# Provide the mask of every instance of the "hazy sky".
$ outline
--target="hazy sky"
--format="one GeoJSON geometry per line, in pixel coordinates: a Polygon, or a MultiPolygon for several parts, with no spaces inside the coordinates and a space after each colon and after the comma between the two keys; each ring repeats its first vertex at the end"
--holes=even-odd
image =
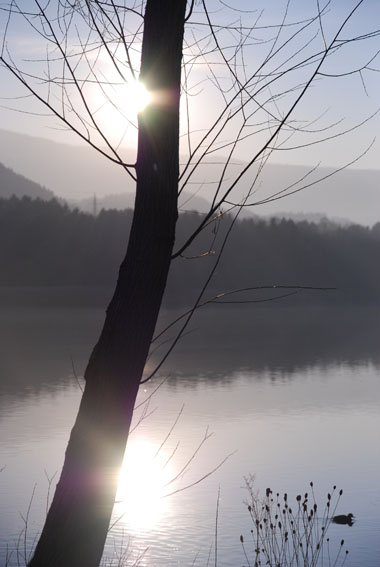
{"type": "MultiPolygon", "coordinates": [[[[329,43],[343,21],[357,2],[350,0],[320,1],[319,6],[326,9],[321,18],[317,18],[318,0],[295,0],[288,5],[285,0],[243,0],[231,2],[232,9],[216,0],[208,2],[209,14],[226,55],[242,82],[259,68],[254,81],[249,84],[256,101],[249,106],[252,117],[244,134],[255,134],[239,144],[233,156],[237,159],[249,159],[278,124],[317,64],[315,59],[307,59],[322,50],[325,41],[329,43]],[[304,60],[311,63],[272,81],[274,74],[300,64],[304,60]],[[233,58],[236,42],[244,40],[244,57],[233,58]],[[219,26],[227,24],[232,28],[222,33],[219,26]],[[278,23],[286,23],[278,35],[278,23]],[[306,25],[307,20],[314,17],[314,22],[306,25]],[[260,67],[269,55],[266,67],[260,67]],[[283,48],[272,57],[282,44],[283,48]]],[[[324,137],[328,138],[354,127],[375,113],[380,103],[380,75],[371,69],[380,68],[380,56],[372,60],[367,70],[351,74],[371,60],[380,48],[380,36],[350,43],[332,53],[321,70],[325,74],[344,74],[341,78],[320,75],[314,82],[291,118],[291,129],[275,139],[277,147],[272,156],[274,162],[302,164],[317,164],[339,166],[354,159],[366,149],[376,135],[380,124],[379,114],[357,130],[321,144],[319,140],[324,137]],[[302,134],[296,130],[304,127],[310,133],[302,134]],[[308,142],[314,144],[307,148],[299,147],[308,142]]],[[[190,63],[188,80],[190,120],[194,144],[206,127],[211,125],[234,89],[221,57],[212,51],[214,45],[205,25],[206,19],[201,3],[197,2],[186,32],[185,60],[190,63]],[[224,95],[215,87],[216,81],[225,91],[224,95]]],[[[33,77],[60,79],[63,65],[57,65],[57,54],[39,32],[43,29],[37,19],[32,19],[37,31],[25,22],[24,18],[14,13],[9,23],[5,10],[0,15],[1,36],[7,28],[7,38],[3,48],[3,56],[9,61],[13,60],[26,73],[25,77],[45,97],[49,96],[52,103],[61,109],[61,87],[50,83],[50,87],[33,77]]],[[[103,49],[96,54],[91,50],[86,61],[91,65],[97,63],[97,77],[103,81],[116,82],[109,91],[106,86],[96,90],[93,74],[83,88],[97,120],[112,143],[119,142],[124,136],[123,143],[133,145],[136,131],[126,119],[135,120],[133,104],[103,49]],[[104,91],[122,111],[123,116],[117,113],[106,99],[104,91]]],[[[0,120],[1,128],[71,143],[81,143],[80,139],[64,131],[56,118],[50,118],[46,109],[31,98],[19,98],[27,93],[4,67],[0,72],[0,120]]],[[[339,37],[343,40],[375,31],[380,25],[380,1],[364,0],[339,37]]],[[[219,136],[218,154],[228,152],[230,147],[225,145],[238,132],[239,124],[235,121],[219,136]]],[[[371,150],[357,165],[361,167],[379,168],[379,142],[375,141],[371,150]]],[[[72,91],[71,102],[66,101],[66,115],[75,119],[70,103],[84,116],[77,94],[72,91]]],[[[72,55],[80,45],[74,26],[69,33],[69,51],[72,55]]],[[[138,29],[139,19],[131,16],[125,21],[126,35],[138,29]]],[[[182,99],[182,133],[186,132],[187,126],[185,97],[182,99]]],[[[52,11],[49,23],[44,23],[44,30],[49,33],[48,24],[60,34],[52,11]]],[[[32,12],[33,0],[20,0],[19,7],[32,12]]],[[[82,42],[87,38],[83,21],[78,20],[78,30],[82,42]]],[[[85,78],[84,61],[76,67],[81,79],[85,78]]],[[[131,53],[137,67],[139,57],[137,45],[131,53]]],[[[121,64],[125,66],[125,55],[118,50],[117,55],[121,64]]],[[[186,151],[188,144],[184,135],[182,148],[186,151]]]]}

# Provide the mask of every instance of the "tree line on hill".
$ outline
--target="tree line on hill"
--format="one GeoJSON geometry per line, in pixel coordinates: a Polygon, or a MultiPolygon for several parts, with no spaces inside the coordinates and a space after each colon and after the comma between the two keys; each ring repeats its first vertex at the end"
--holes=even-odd
{"type": "MultiPolygon", "coordinates": [[[[341,227],[328,222],[312,223],[280,219],[262,220],[246,218],[237,222],[228,240],[221,260],[204,297],[206,299],[222,292],[257,286],[305,286],[337,288],[328,299],[337,302],[372,302],[380,300],[379,284],[380,280],[380,221],[372,229],[356,225],[341,227]]],[[[53,199],[49,201],[37,199],[12,197],[0,200],[0,286],[96,286],[113,287],[126,245],[132,218],[132,211],[103,210],[96,216],[73,210],[53,199]]],[[[215,261],[229,224],[229,218],[223,218],[203,232],[184,258],[180,257],[173,261],[167,288],[165,303],[172,306],[189,305],[197,296],[215,261]]],[[[201,213],[187,212],[180,215],[176,239],[179,246],[201,221],[201,213]]],[[[271,298],[274,292],[265,295],[241,294],[233,295],[227,299],[240,301],[271,298]]],[[[312,300],[325,300],[326,295],[315,293],[312,300]]]]}

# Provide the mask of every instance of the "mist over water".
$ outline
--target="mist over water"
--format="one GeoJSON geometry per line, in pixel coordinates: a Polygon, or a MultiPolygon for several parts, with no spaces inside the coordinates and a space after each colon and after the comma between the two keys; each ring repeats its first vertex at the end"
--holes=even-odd
{"type": "MultiPolygon", "coordinates": [[[[353,512],[358,519],[352,528],[330,525],[330,540],[339,542],[343,537],[350,552],[346,565],[354,567],[373,567],[380,552],[378,539],[380,494],[378,483],[380,456],[376,449],[380,420],[380,394],[378,337],[380,324],[377,310],[304,304],[297,307],[292,299],[274,305],[236,308],[221,306],[201,309],[157,378],[140,389],[139,403],[148,398],[164,378],[161,387],[153,394],[144,418],[131,436],[114,516],[121,518],[111,532],[107,546],[109,556],[129,541],[132,558],[148,549],[140,563],[145,566],[204,564],[214,543],[216,503],[220,486],[218,566],[244,564],[239,538],[242,533],[248,539],[251,525],[244,501],[247,497],[243,476],[255,474],[254,486],[263,492],[269,486],[292,497],[307,490],[312,479],[321,504],[334,483],[345,491],[339,509],[341,513],[353,512]],[[185,472],[174,483],[170,480],[180,472],[203,439],[207,428],[212,434],[185,472]],[[203,482],[170,497],[162,497],[196,482],[205,475],[203,482]],[[182,408],[185,404],[174,431],[155,457],[182,408]],[[227,460],[211,477],[207,474],[229,455],[227,460]]],[[[34,491],[28,527],[28,546],[41,528],[45,512],[49,478],[60,471],[66,445],[80,399],[81,376],[102,324],[107,292],[84,294],[82,290],[1,291],[2,318],[0,322],[0,469],[0,503],[1,565],[4,561],[6,544],[14,545],[24,525],[19,513],[25,514],[34,491]]],[[[153,368],[170,343],[163,344],[149,360],[147,372],[153,368]]],[[[157,328],[162,328],[178,315],[178,311],[164,311],[157,328]]],[[[144,406],[136,410],[136,422],[140,422],[144,406]]],[[[168,336],[176,336],[174,327],[168,336]]]]}

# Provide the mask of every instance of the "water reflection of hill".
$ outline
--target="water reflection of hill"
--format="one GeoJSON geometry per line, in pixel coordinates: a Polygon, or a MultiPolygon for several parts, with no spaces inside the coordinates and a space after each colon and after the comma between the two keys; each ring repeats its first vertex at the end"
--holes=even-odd
{"type": "Polygon", "coordinates": [[[378,341],[380,326],[378,310],[364,309],[321,308],[304,306],[300,308],[293,308],[277,305],[277,307],[264,308],[236,309],[214,308],[204,312],[197,318],[192,326],[195,331],[183,339],[182,343],[172,355],[166,369],[174,382],[182,376],[187,381],[199,376],[209,379],[228,380],[233,379],[233,375],[243,370],[255,373],[270,372],[291,376],[294,371],[315,366],[326,366],[338,364],[347,364],[351,366],[366,363],[380,364],[380,353],[378,341]]]}
{"type": "MultiPolygon", "coordinates": [[[[192,384],[199,379],[230,381],[243,370],[259,376],[262,372],[285,375],[291,379],[293,371],[315,366],[326,366],[342,363],[350,365],[369,363],[380,365],[380,351],[378,345],[380,322],[377,309],[345,309],[332,306],[321,308],[306,305],[296,308],[283,302],[267,306],[232,308],[225,306],[206,308],[195,316],[190,325],[188,332],[159,373],[168,376],[170,383],[192,384]]],[[[17,301],[17,292],[2,298],[2,316],[0,320],[0,395],[25,396],[50,388],[62,387],[73,379],[72,359],[78,374],[82,374],[91,349],[96,340],[102,324],[104,309],[79,302],[72,308],[68,298],[62,301],[62,290],[58,291],[60,307],[53,306],[50,296],[49,305],[34,292],[28,303],[23,290],[23,301],[17,301]]],[[[160,324],[164,325],[177,316],[178,312],[165,311],[160,324]]],[[[150,370],[160,358],[160,352],[156,351],[148,365],[150,370]]],[[[170,342],[162,345],[163,353],[170,342]]],[[[174,336],[174,329],[167,335],[174,336]]]]}
{"type": "Polygon", "coordinates": [[[99,330],[100,318],[100,312],[92,309],[64,308],[6,308],[2,307],[0,323],[0,395],[5,393],[13,395],[30,395],[37,394],[42,390],[60,388],[69,383],[73,377],[72,359],[79,374],[83,371],[84,365],[89,354],[90,345],[94,341],[99,330]]]}

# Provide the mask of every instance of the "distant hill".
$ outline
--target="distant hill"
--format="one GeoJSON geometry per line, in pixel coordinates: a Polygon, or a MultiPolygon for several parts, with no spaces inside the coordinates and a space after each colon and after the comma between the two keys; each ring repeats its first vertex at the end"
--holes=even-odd
{"type": "Polygon", "coordinates": [[[0,163],[0,198],[8,198],[13,195],[17,197],[28,196],[34,198],[40,198],[46,200],[54,198],[54,193],[42,186],[28,179],[22,175],[16,173],[11,169],[6,167],[0,163]]]}
{"type": "MultiPolygon", "coordinates": [[[[77,200],[92,197],[95,192],[98,198],[109,194],[127,192],[132,193],[134,186],[133,180],[126,174],[124,170],[105,158],[88,146],[61,144],[42,138],[33,137],[9,131],[0,130],[0,162],[29,178],[52,189],[58,197],[68,200],[77,200]]],[[[128,155],[124,159],[133,160],[132,156],[128,155]]]]}
{"type": "MultiPolygon", "coordinates": [[[[315,214],[371,226],[380,221],[380,170],[364,170],[348,168],[335,174],[333,169],[321,167],[314,171],[305,166],[281,165],[268,163],[255,184],[253,197],[248,200],[256,204],[246,210],[261,216],[292,216],[301,214],[311,218],[315,214]],[[284,198],[278,193],[287,189],[295,193],[284,198]],[[264,202],[269,196],[278,194],[272,202],[264,202]],[[326,178],[321,183],[315,183],[320,178],[326,178]],[[309,186],[299,191],[304,185],[309,186]]],[[[58,197],[72,201],[92,199],[94,193],[99,201],[108,195],[124,194],[127,201],[133,202],[134,182],[122,169],[87,146],[73,146],[11,132],[0,130],[0,162],[34,181],[52,189],[58,197]]],[[[193,192],[192,200],[181,198],[180,205],[187,200],[186,208],[204,211],[205,203],[211,201],[217,185],[224,158],[216,155],[213,160],[202,165],[186,189],[189,196],[193,192]]],[[[230,199],[237,202],[246,195],[254,178],[254,171],[238,183],[235,196],[230,199]]],[[[226,175],[226,186],[243,163],[237,162],[226,175]]],[[[123,158],[132,163],[136,157],[125,149],[123,158]]]]}

